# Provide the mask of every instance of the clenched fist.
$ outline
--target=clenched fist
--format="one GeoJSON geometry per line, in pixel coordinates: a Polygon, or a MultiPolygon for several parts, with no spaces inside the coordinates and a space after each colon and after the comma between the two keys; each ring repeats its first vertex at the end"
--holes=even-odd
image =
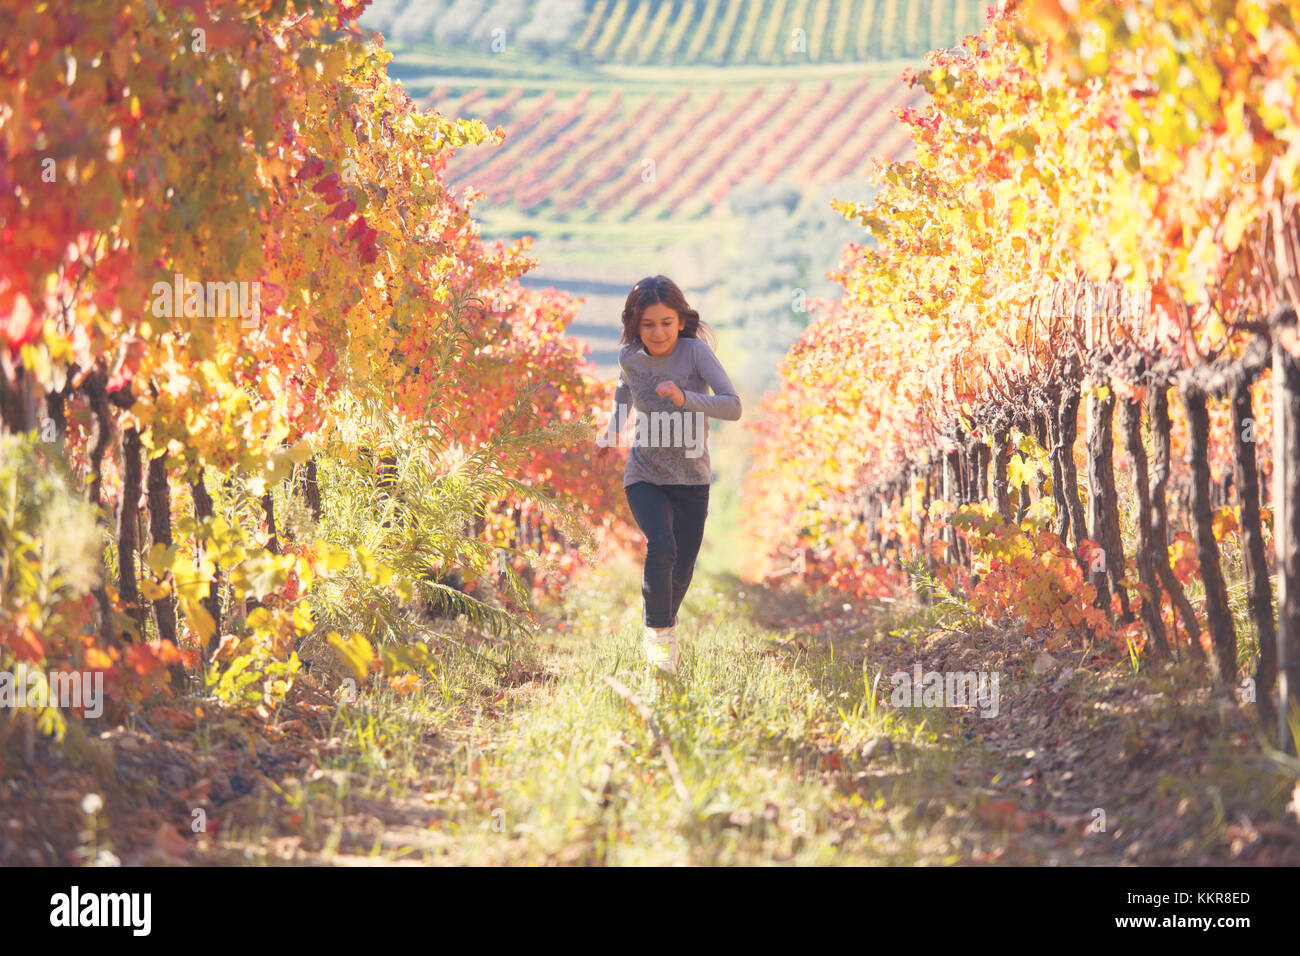
{"type": "Polygon", "coordinates": [[[656,385],[656,393],[661,396],[669,398],[676,405],[680,408],[684,405],[685,398],[681,389],[673,381],[666,381],[656,385]]]}

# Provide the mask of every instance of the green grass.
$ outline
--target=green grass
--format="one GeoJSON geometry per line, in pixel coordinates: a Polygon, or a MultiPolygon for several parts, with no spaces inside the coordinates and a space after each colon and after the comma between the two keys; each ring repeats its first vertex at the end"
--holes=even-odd
{"type": "MultiPolygon", "coordinates": [[[[289,781],[279,789],[307,850],[348,857],[480,864],[899,863],[955,858],[959,848],[915,825],[920,780],[940,787],[952,763],[952,748],[939,743],[952,716],[877,708],[871,688],[877,676],[828,644],[799,651],[787,635],[753,625],[740,581],[699,572],[681,614],[682,673],[678,681],[661,683],[644,675],[641,643],[640,567],[626,559],[580,578],[552,629],[514,655],[533,679],[526,694],[497,711],[478,702],[499,697],[511,683],[491,654],[451,653],[444,660],[440,677],[406,698],[385,691],[338,708],[331,732],[333,743],[316,780],[289,781]],[[688,794],[688,802],[676,791],[656,736],[636,712],[605,683],[608,674],[643,696],[669,744],[688,794]],[[359,806],[422,803],[410,826],[368,823],[359,806]],[[864,743],[884,735],[894,742],[896,759],[868,765],[858,757],[864,743]]],[[[256,825],[227,848],[263,846],[256,825]]]]}
{"type": "MultiPolygon", "coordinates": [[[[1070,696],[1097,717],[1055,730],[1153,763],[1154,795],[1133,786],[1122,763],[1107,771],[1101,803],[1091,783],[1070,796],[1019,793],[1017,782],[1039,741],[1025,720],[1043,718],[1050,703],[1036,676],[1007,674],[1001,694],[1011,708],[1035,698],[1038,707],[1001,724],[1021,739],[1011,750],[973,740],[971,715],[949,708],[891,707],[888,672],[927,647],[948,613],[942,601],[924,609],[902,601],[891,614],[840,619],[835,638],[762,625],[760,621],[834,620],[840,605],[799,592],[774,593],[701,565],[680,614],[681,675],[663,683],[644,674],[639,560],[625,555],[575,578],[563,604],[549,602],[538,611],[544,626],[535,639],[469,645],[469,633],[458,621],[439,624],[455,642],[421,634],[439,647],[438,665],[414,694],[370,690],[352,704],[336,704],[322,740],[312,745],[314,768],[278,777],[269,790],[225,806],[217,857],[240,863],[325,862],[347,865],[391,862],[487,865],[690,865],[953,864],[995,860],[1085,862],[1082,835],[1055,835],[1042,824],[1017,837],[1016,810],[1079,813],[1079,806],[1103,805],[1145,842],[1177,803],[1179,860],[1224,853],[1238,815],[1266,821],[1289,793],[1296,775],[1283,767],[1267,772],[1226,711],[1205,706],[1184,713],[1179,691],[1197,683],[1188,669],[1140,675],[1080,669],[1070,696]],[[641,697],[654,727],[606,681],[610,676],[641,697]],[[1199,765],[1180,757],[1193,729],[1206,736],[1199,765]],[[1171,731],[1151,738],[1143,729],[1166,722],[1171,731]],[[682,783],[678,788],[664,751],[665,742],[682,783]]],[[[1086,848],[1113,861],[1122,848],[1107,836],[1086,848]]]]}
{"type": "MultiPolygon", "coordinates": [[[[925,609],[905,598],[891,612],[839,617],[839,603],[803,592],[773,592],[738,579],[735,516],[747,434],[728,422],[714,442],[713,465],[719,474],[696,576],[680,614],[681,676],[663,684],[644,674],[639,560],[633,554],[582,571],[563,601],[538,608],[543,627],[533,638],[492,639],[455,620],[412,635],[437,649],[437,661],[416,691],[404,697],[385,687],[325,711],[324,743],[313,745],[313,768],[277,778],[269,791],[243,798],[226,815],[216,853],[235,862],[428,863],[491,865],[941,864],[1035,860],[1093,862],[1173,850],[1152,841],[1156,823],[1178,809],[1177,859],[1226,858],[1238,816],[1271,821],[1296,783],[1293,762],[1267,768],[1232,711],[1209,702],[1189,661],[1171,669],[1078,667],[1065,701],[1053,702],[1028,669],[1038,649],[986,630],[957,599],[936,591],[925,609]],[[932,658],[936,631],[1004,647],[1002,697],[1017,712],[999,725],[1017,744],[976,739],[985,727],[957,709],[890,707],[888,672],[907,660],[932,658]],[[1043,740],[1034,723],[1049,715],[1065,722],[1050,732],[1081,743],[1069,766],[1088,778],[1049,798],[1016,783],[1043,740]],[[1017,838],[1019,811],[1078,814],[1086,802],[1127,821],[1113,836],[1090,843],[1039,824],[1017,838]],[[1151,761],[1155,790],[1134,786],[1124,761],[1151,761]],[[611,676],[645,700],[651,724],[608,684],[611,676]],[[790,622],[839,620],[834,639],[790,622]],[[1112,765],[1092,761],[1097,744],[1118,755],[1112,765]],[[893,749],[870,758],[863,747],[883,738],[893,749]],[[1203,756],[1195,763],[1183,750],[1193,745],[1203,756]]],[[[1244,619],[1244,595],[1234,588],[1233,612],[1244,619]]],[[[321,656],[312,672],[319,678],[332,662],[321,656]]]]}
{"type": "MultiPolygon", "coordinates": [[[[683,676],[649,705],[672,749],[690,798],[689,806],[676,793],[654,733],[602,680],[609,674],[644,696],[648,689],[641,666],[639,568],[625,563],[588,579],[586,592],[573,595],[570,631],[555,638],[555,648],[569,663],[541,706],[527,708],[491,750],[469,745],[456,759],[457,776],[476,798],[455,821],[456,854],[467,862],[559,862],[646,864],[782,861],[804,863],[844,862],[845,813],[868,809],[862,796],[846,794],[836,773],[822,773],[823,747],[840,755],[844,767],[867,740],[881,733],[917,746],[917,761],[935,763],[933,731],[922,723],[908,725],[872,706],[862,667],[826,654],[802,658],[762,654],[783,636],[748,627],[745,615],[706,577],[694,588],[682,613],[683,676]]],[[[886,853],[860,846],[855,859],[906,862],[918,854],[913,839],[904,839],[886,853]]],[[[905,800],[896,806],[872,806],[877,825],[900,821],[909,811],[905,800]]]]}

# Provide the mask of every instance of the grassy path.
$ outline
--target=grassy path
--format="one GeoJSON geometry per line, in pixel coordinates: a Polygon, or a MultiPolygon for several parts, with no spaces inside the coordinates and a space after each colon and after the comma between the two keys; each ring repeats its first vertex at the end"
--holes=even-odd
{"type": "MultiPolygon", "coordinates": [[[[609,674],[639,696],[647,690],[641,661],[639,572],[628,563],[594,571],[576,585],[565,608],[551,609],[536,646],[501,669],[466,662],[456,680],[482,687],[447,688],[453,711],[403,703],[440,725],[425,747],[409,747],[398,761],[411,786],[394,786],[354,744],[347,779],[365,783],[336,804],[335,840],[317,852],[334,863],[403,859],[423,863],[522,864],[837,864],[1295,862],[1300,858],[1300,829],[1284,805],[1296,778],[1262,758],[1249,713],[1213,700],[1207,690],[1178,693],[1187,675],[1135,676],[1122,665],[1060,651],[1048,662],[1035,644],[992,631],[946,630],[933,612],[904,607],[889,616],[809,604],[800,591],[755,591],[729,575],[698,577],[682,615],[683,678],[645,704],[658,732],[604,680],[609,674]],[[971,708],[889,707],[890,673],[923,669],[999,671],[1000,713],[987,719],[971,708]],[[681,781],[669,772],[666,746],[681,781]]],[[[390,730],[389,740],[416,738],[418,719],[390,730]]]]}
{"type": "Polygon", "coordinates": [[[605,680],[610,675],[638,696],[646,690],[641,656],[639,568],[624,562],[590,572],[574,584],[565,606],[541,610],[542,629],[533,643],[517,648],[461,641],[440,662],[439,677],[404,697],[385,690],[342,705],[300,677],[290,704],[269,723],[234,713],[208,713],[195,725],[180,708],[154,710],[146,722],[72,744],[73,758],[25,791],[42,797],[30,806],[0,793],[0,814],[13,821],[15,846],[40,846],[24,862],[71,862],[106,847],[125,863],[326,864],[1042,864],[1187,863],[1298,864],[1300,849],[1300,769],[1267,758],[1249,710],[1213,696],[1186,673],[1134,674],[1123,660],[1056,649],[984,627],[949,628],[939,609],[897,606],[889,614],[811,603],[799,590],[755,590],[729,575],[698,574],[680,617],[683,678],[644,704],[655,728],[605,680]],[[998,672],[998,713],[984,717],[974,708],[891,706],[891,675],[919,664],[926,670],[998,672]],[[102,792],[106,811],[90,828],[77,812],[81,795],[102,792]],[[205,807],[206,828],[191,826],[196,806],[205,807]]]}

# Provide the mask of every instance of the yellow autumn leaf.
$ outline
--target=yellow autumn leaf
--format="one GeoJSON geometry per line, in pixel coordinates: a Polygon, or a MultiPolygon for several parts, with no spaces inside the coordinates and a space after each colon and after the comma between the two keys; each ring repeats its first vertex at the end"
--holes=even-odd
{"type": "Polygon", "coordinates": [[[89,668],[97,670],[105,670],[110,669],[113,665],[113,661],[107,652],[100,648],[96,647],[91,647],[87,649],[85,657],[85,665],[89,668]]]}
{"type": "Polygon", "coordinates": [[[355,631],[349,638],[344,638],[336,632],[331,631],[327,636],[327,642],[336,652],[344,664],[359,682],[364,680],[375,657],[373,647],[365,637],[355,631]]]}
{"type": "Polygon", "coordinates": [[[1228,333],[1227,328],[1218,312],[1214,311],[1209,315],[1201,341],[1207,348],[1211,348],[1225,339],[1228,333]]]}
{"type": "Polygon", "coordinates": [[[204,644],[210,640],[216,629],[215,621],[200,601],[182,596],[177,600],[186,620],[190,627],[204,644]]]}
{"type": "Polygon", "coordinates": [[[1038,476],[1038,472],[1032,461],[1021,458],[1014,454],[1008,463],[1008,482],[1013,487],[1017,487],[1022,484],[1030,484],[1036,482],[1038,476]]]}
{"type": "Polygon", "coordinates": [[[313,628],[313,622],[309,602],[303,600],[296,603],[293,608],[292,615],[292,627],[297,634],[302,635],[310,633],[313,628]]]}
{"type": "Polygon", "coordinates": [[[351,563],[350,556],[347,550],[325,541],[318,541],[315,546],[317,557],[317,563],[318,573],[327,575],[341,570],[351,563]]]}
{"type": "Polygon", "coordinates": [[[144,599],[151,602],[160,600],[170,595],[171,591],[170,583],[166,582],[157,582],[153,578],[146,576],[141,583],[141,592],[144,599]]]}
{"type": "Polygon", "coordinates": [[[151,548],[146,559],[147,565],[156,577],[163,577],[170,567],[175,556],[174,551],[160,543],[155,543],[151,548]]]}
{"type": "Polygon", "coordinates": [[[295,443],[288,449],[288,453],[294,464],[301,465],[311,458],[313,453],[310,442],[302,440],[295,443]]]}
{"type": "Polygon", "coordinates": [[[1225,251],[1229,253],[1236,251],[1239,247],[1246,229],[1250,226],[1247,204],[1238,200],[1230,205],[1225,216],[1223,227],[1223,243],[1225,251]]]}

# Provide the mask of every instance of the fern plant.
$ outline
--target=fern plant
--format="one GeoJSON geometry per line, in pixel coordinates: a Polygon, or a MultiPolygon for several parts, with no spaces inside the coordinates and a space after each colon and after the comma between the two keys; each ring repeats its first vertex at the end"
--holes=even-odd
{"type": "Polygon", "coordinates": [[[593,535],[578,515],[563,508],[552,495],[510,476],[522,472],[522,459],[539,446],[588,438],[590,432],[582,423],[537,426],[527,411],[533,392],[521,395],[506,425],[487,443],[465,454],[436,420],[413,424],[396,420],[379,401],[346,399],[338,405],[340,427],[318,458],[324,520],[315,531],[329,543],[368,555],[374,565],[350,568],[314,591],[313,610],[318,635],[334,628],[358,632],[377,642],[403,641],[424,628],[419,606],[465,616],[471,624],[508,641],[531,634],[531,596],[511,565],[497,560],[500,552],[529,557],[528,553],[484,540],[473,533],[473,525],[490,504],[504,498],[516,501],[531,500],[550,510],[572,539],[589,543],[593,535]],[[503,594],[480,597],[444,582],[459,571],[474,579],[494,568],[503,574],[503,594]],[[508,599],[520,612],[492,602],[492,597],[508,599]]]}
{"type": "Polygon", "coordinates": [[[927,568],[923,559],[917,558],[903,565],[910,577],[912,589],[919,595],[929,595],[928,612],[939,626],[949,630],[976,627],[979,623],[979,617],[962,598],[955,595],[927,568]]]}

